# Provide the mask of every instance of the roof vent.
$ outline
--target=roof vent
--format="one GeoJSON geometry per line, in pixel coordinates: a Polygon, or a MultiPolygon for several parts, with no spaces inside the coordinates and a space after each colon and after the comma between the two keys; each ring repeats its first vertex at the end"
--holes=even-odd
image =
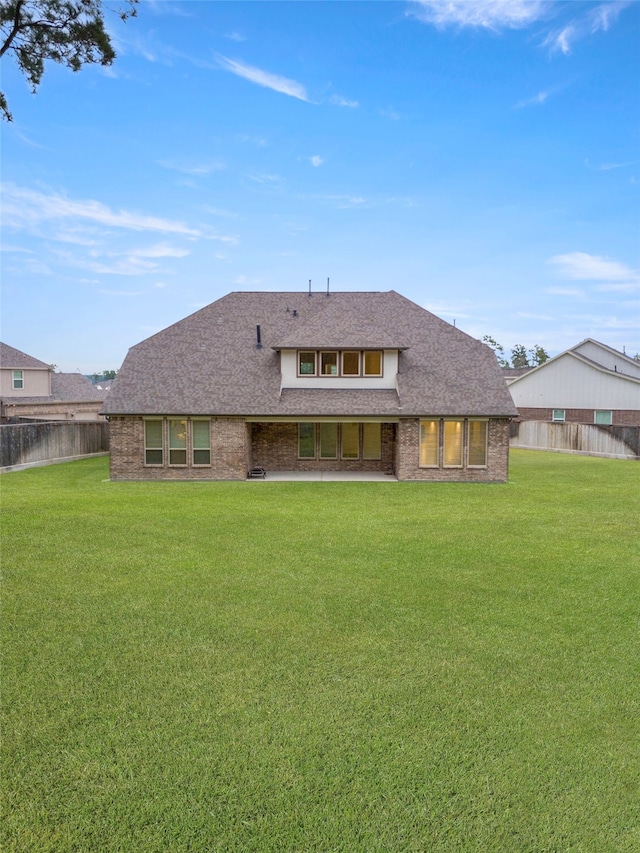
{"type": "Polygon", "coordinates": [[[257,350],[262,348],[261,337],[261,329],[260,324],[256,325],[256,335],[257,341],[256,346],[257,350]]]}

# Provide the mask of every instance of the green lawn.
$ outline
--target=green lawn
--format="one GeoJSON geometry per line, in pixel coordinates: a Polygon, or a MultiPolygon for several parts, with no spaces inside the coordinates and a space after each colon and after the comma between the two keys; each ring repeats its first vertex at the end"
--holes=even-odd
{"type": "Polygon", "coordinates": [[[105,458],[7,474],[2,478],[3,652],[2,850],[95,853],[174,851],[426,851],[621,853],[640,850],[640,545],[640,465],[635,462],[515,451],[508,485],[361,483],[111,483],[105,458]]]}

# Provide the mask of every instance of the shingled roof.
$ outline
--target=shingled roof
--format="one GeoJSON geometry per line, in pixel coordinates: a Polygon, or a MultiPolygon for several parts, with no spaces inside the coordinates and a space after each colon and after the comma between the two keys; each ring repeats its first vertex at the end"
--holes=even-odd
{"type": "Polygon", "coordinates": [[[102,409],[108,415],[210,415],[256,417],[341,415],[391,417],[429,415],[515,416],[516,410],[492,349],[393,291],[385,292],[336,292],[329,295],[286,292],[235,292],[224,297],[131,348],[102,409]],[[401,349],[397,390],[281,389],[280,348],[345,348],[364,349],[401,349]],[[257,347],[256,328],[261,327],[261,347],[257,347]]]}
{"type": "Polygon", "coordinates": [[[0,342],[0,367],[7,369],[41,369],[52,370],[51,365],[45,363],[19,350],[4,343],[0,342]]]}

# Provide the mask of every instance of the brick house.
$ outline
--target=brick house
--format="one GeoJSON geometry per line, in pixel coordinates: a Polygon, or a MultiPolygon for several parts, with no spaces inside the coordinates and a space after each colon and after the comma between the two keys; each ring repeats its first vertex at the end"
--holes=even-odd
{"type": "Polygon", "coordinates": [[[373,471],[394,474],[398,480],[504,482],[508,473],[509,421],[517,413],[492,349],[393,291],[318,293],[270,292],[229,294],[130,349],[102,410],[110,419],[111,479],[244,479],[250,469],[260,466],[268,471],[373,471]]]}
{"type": "Polygon", "coordinates": [[[93,421],[104,420],[99,413],[106,395],[96,389],[86,377],[78,373],[59,373],[54,371],[54,367],[4,343],[0,343],[0,421],[15,421],[21,418],[32,420],[84,420],[93,421]]]}
{"type": "Polygon", "coordinates": [[[589,338],[540,365],[520,374],[505,377],[522,421],[545,421],[557,423],[577,423],[619,427],[640,426],[640,362],[598,341],[589,338]]]}

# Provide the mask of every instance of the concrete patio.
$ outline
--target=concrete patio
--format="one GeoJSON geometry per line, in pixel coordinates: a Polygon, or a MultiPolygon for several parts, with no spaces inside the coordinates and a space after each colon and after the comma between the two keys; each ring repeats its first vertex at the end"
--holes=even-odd
{"type": "Polygon", "coordinates": [[[248,481],[262,482],[291,481],[308,482],[315,481],[334,482],[338,481],[345,482],[397,482],[395,475],[376,472],[321,471],[267,471],[265,479],[259,478],[248,478],[248,481]]]}

